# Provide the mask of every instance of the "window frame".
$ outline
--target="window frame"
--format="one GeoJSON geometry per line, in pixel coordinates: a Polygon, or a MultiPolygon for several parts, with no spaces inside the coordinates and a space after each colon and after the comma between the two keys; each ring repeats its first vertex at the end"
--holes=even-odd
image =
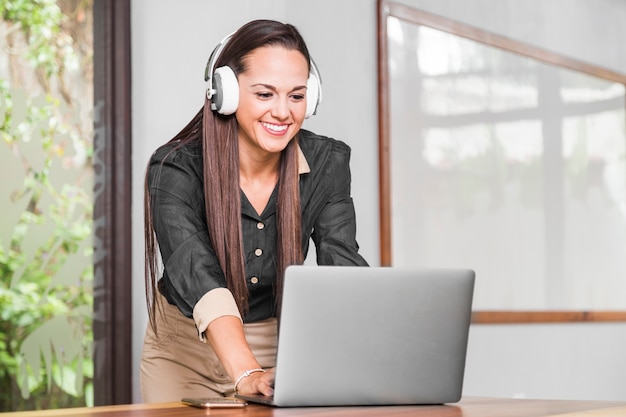
{"type": "Polygon", "coordinates": [[[94,340],[94,405],[124,404],[132,402],[132,289],[131,180],[131,155],[132,150],[131,119],[131,59],[130,0],[93,0],[94,30],[94,169],[95,173],[94,198],[94,314],[93,322],[94,340]]]}
{"type": "MultiPolygon", "coordinates": [[[[431,14],[392,0],[378,0],[378,77],[379,175],[380,257],[382,266],[392,266],[391,187],[391,158],[390,154],[391,140],[389,72],[388,74],[387,17],[392,16],[419,25],[426,26],[529,57],[548,63],[624,84],[626,85],[626,75],[618,73],[583,62],[571,59],[556,53],[507,38],[444,17],[431,14]]],[[[472,323],[538,323],[573,322],[626,322],[626,311],[474,311],[472,323]]]]}

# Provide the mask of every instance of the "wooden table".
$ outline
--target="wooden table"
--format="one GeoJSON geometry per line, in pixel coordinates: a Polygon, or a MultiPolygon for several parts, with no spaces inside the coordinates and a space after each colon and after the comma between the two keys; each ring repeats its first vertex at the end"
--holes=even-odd
{"type": "Polygon", "coordinates": [[[252,404],[242,409],[202,409],[186,406],[179,403],[140,404],[52,410],[15,412],[2,414],[3,417],[120,417],[124,416],[137,417],[159,417],[230,416],[260,417],[279,416],[329,417],[346,417],[350,416],[369,417],[416,417],[424,416],[433,417],[546,417],[550,416],[569,417],[626,417],[626,402],[515,399],[467,397],[454,404],[434,406],[393,406],[371,407],[322,407],[300,408],[274,408],[252,404]]]}

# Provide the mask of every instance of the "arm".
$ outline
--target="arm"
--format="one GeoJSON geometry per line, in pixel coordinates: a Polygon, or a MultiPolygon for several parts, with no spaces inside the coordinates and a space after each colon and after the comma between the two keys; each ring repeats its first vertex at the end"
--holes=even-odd
{"type": "MultiPolygon", "coordinates": [[[[246,371],[261,368],[249,347],[246,341],[241,320],[233,316],[223,316],[214,320],[209,324],[207,332],[208,341],[212,346],[225,369],[233,381],[237,381],[246,371]]],[[[253,373],[246,377],[242,378],[237,386],[238,392],[246,394],[260,393],[264,395],[272,395],[273,389],[274,371],[264,373],[260,372],[253,373]]]]}
{"type": "MultiPolygon", "coordinates": [[[[169,302],[176,305],[184,316],[193,317],[201,340],[206,335],[230,378],[234,381],[246,370],[260,368],[245,339],[241,317],[232,293],[226,287],[225,278],[211,245],[205,221],[202,188],[199,172],[201,161],[189,153],[176,153],[165,157],[167,151],[159,150],[151,162],[149,180],[154,226],[164,264],[163,291],[169,302]]],[[[273,381],[273,372],[253,374],[241,380],[238,387],[241,392],[271,394],[271,385],[273,381]]]]}
{"type": "Polygon", "coordinates": [[[321,181],[328,183],[319,189],[327,190],[328,194],[314,222],[314,232],[312,236],[317,252],[317,264],[322,265],[346,265],[367,266],[367,263],[358,252],[359,248],[356,239],[356,218],[354,206],[351,196],[351,176],[349,164],[350,156],[350,149],[344,143],[335,143],[333,150],[326,163],[330,166],[326,168],[333,174],[324,177],[321,181]]]}

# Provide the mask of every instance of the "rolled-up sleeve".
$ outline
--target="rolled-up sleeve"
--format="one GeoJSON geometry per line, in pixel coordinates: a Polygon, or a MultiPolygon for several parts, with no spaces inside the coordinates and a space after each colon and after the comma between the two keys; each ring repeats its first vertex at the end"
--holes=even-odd
{"type": "Polygon", "coordinates": [[[204,335],[210,323],[214,320],[220,317],[229,315],[241,318],[237,305],[231,292],[225,288],[215,288],[204,295],[196,304],[193,311],[193,316],[198,332],[200,341],[206,342],[204,335]]]}

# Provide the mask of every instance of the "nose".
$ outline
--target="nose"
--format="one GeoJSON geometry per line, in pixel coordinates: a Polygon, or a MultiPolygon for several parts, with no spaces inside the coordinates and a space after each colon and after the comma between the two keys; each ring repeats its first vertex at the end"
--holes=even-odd
{"type": "Polygon", "coordinates": [[[289,101],[287,97],[277,97],[272,108],[271,112],[272,116],[279,120],[284,120],[288,118],[290,114],[290,110],[289,101]]]}

